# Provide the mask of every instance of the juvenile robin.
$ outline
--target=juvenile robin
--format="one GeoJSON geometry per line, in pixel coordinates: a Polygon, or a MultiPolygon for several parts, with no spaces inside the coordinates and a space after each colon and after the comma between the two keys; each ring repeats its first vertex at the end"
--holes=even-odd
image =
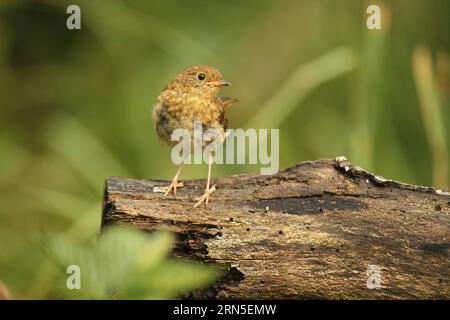
{"type": "MultiPolygon", "coordinates": [[[[236,102],[236,99],[218,96],[220,88],[231,85],[229,82],[222,79],[222,75],[220,71],[208,65],[194,65],[187,68],[175,77],[163,90],[158,98],[158,102],[153,109],[153,116],[155,128],[159,138],[170,146],[174,146],[177,142],[171,140],[171,136],[174,130],[179,129],[185,129],[191,134],[191,141],[193,141],[194,123],[201,122],[203,131],[210,129],[216,129],[221,133],[222,141],[226,138],[225,132],[228,127],[228,115],[226,107],[236,102]]],[[[208,174],[206,188],[204,193],[198,200],[194,207],[199,206],[203,201],[208,205],[209,195],[215,190],[215,186],[210,187],[212,156],[211,151],[208,154],[208,174]]],[[[172,181],[164,195],[167,196],[172,190],[175,196],[177,188],[183,185],[178,183],[178,178],[181,172],[182,165],[180,165],[172,181]]],[[[205,147],[204,143],[201,147],[205,147]]]]}

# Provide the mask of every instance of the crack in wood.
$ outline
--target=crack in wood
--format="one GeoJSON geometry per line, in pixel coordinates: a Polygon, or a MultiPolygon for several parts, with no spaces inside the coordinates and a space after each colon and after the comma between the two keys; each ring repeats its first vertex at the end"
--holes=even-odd
{"type": "Polygon", "coordinates": [[[212,179],[219,187],[210,200],[209,207],[193,208],[192,198],[201,192],[204,180],[187,180],[176,197],[165,198],[152,190],[156,186],[164,186],[167,182],[160,180],[139,180],[109,177],[106,181],[102,227],[112,224],[132,226],[147,232],[160,229],[174,232],[177,238],[173,256],[220,265],[227,271],[222,278],[208,288],[186,295],[191,298],[245,298],[249,299],[276,298],[356,298],[361,299],[450,298],[450,270],[449,266],[450,234],[450,194],[446,191],[401,183],[379,177],[353,165],[343,157],[333,160],[306,161],[272,176],[244,175],[212,179]],[[382,270],[382,290],[370,290],[366,288],[368,264],[377,264],[382,270]]]}

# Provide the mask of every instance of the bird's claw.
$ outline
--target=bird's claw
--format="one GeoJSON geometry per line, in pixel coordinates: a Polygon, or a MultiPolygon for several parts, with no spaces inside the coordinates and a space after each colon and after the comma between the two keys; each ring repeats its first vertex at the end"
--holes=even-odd
{"type": "Polygon", "coordinates": [[[176,180],[172,180],[171,184],[168,186],[166,191],[164,195],[165,198],[168,194],[169,194],[171,190],[173,190],[173,194],[176,195],[176,192],[178,187],[182,187],[184,186],[183,182],[179,182],[176,180]]]}
{"type": "Polygon", "coordinates": [[[205,190],[205,192],[201,197],[194,199],[199,201],[194,205],[194,208],[198,207],[202,202],[205,202],[206,205],[208,205],[209,195],[216,190],[216,186],[214,184],[212,187],[207,190],[205,190]]]}

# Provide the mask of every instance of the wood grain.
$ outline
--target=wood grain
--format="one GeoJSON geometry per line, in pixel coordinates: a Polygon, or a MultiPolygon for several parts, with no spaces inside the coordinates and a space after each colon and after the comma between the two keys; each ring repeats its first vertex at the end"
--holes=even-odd
{"type": "Polygon", "coordinates": [[[244,175],[212,179],[218,190],[211,197],[209,207],[193,208],[194,198],[203,194],[204,180],[184,181],[184,188],[179,189],[176,197],[163,198],[157,189],[167,185],[168,181],[113,178],[106,179],[103,219],[103,226],[114,224],[131,226],[146,231],[161,229],[175,232],[178,240],[173,252],[175,256],[224,265],[229,272],[210,288],[188,295],[193,298],[308,299],[312,298],[327,299],[429,299],[450,299],[450,194],[433,188],[409,185],[375,176],[351,164],[343,156],[334,160],[321,160],[302,163],[272,176],[244,175]],[[367,265],[377,265],[381,271],[381,289],[367,289],[367,265]]]}

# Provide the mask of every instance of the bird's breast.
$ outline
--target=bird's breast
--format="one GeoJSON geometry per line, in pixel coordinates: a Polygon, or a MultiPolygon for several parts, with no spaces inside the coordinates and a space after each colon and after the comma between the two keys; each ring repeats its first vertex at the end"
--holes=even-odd
{"type": "Polygon", "coordinates": [[[195,97],[186,97],[172,96],[168,100],[166,95],[166,99],[160,99],[160,101],[155,107],[153,113],[156,130],[161,139],[170,144],[172,144],[170,137],[175,129],[187,129],[192,137],[193,135],[195,122],[201,122],[203,132],[211,128],[218,129],[223,132],[226,127],[223,120],[225,111],[219,103],[212,101],[195,97]]]}
{"type": "Polygon", "coordinates": [[[194,122],[201,122],[205,126],[209,126],[216,127],[216,123],[219,117],[222,110],[222,107],[219,105],[210,101],[198,99],[194,97],[190,97],[185,99],[180,103],[172,103],[174,104],[167,103],[167,109],[169,114],[174,118],[178,120],[183,127],[192,127],[194,122]]]}

